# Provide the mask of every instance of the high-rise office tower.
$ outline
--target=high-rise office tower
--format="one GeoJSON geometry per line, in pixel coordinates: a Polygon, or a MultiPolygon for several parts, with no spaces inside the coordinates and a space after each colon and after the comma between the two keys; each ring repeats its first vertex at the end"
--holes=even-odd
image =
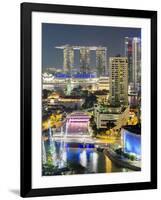
{"type": "Polygon", "coordinates": [[[86,47],[81,47],[80,50],[80,71],[83,73],[90,73],[90,48],[86,47]]]}
{"type": "Polygon", "coordinates": [[[107,55],[107,51],[106,47],[98,47],[96,50],[96,63],[97,75],[98,77],[106,74],[106,73],[107,68],[106,70],[107,65],[106,60],[107,58],[106,53],[107,55]]]}
{"type": "Polygon", "coordinates": [[[128,83],[129,83],[133,82],[133,73],[132,58],[132,38],[126,37],[125,37],[125,55],[128,59],[128,83]]]}
{"type": "Polygon", "coordinates": [[[128,61],[127,57],[110,57],[109,60],[110,86],[110,97],[109,95],[110,104],[113,106],[128,105],[128,61]]]}
{"type": "Polygon", "coordinates": [[[64,52],[64,71],[67,72],[71,72],[73,64],[74,64],[74,50],[71,46],[67,45],[64,47],[63,54],[64,52]]]}
{"type": "Polygon", "coordinates": [[[141,39],[137,37],[129,38],[131,37],[125,37],[125,55],[128,59],[128,85],[132,87],[132,91],[137,92],[138,92],[138,87],[140,86],[141,82],[141,39]]]}
{"type": "Polygon", "coordinates": [[[134,72],[133,75],[134,88],[138,89],[137,88],[138,83],[140,86],[141,82],[141,42],[140,38],[135,37],[133,38],[132,47],[132,63],[134,72]]]}

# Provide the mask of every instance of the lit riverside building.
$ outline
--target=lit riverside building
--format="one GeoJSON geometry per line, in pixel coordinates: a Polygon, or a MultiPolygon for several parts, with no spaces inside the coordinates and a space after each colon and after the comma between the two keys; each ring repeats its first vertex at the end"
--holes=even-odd
{"type": "Polygon", "coordinates": [[[110,57],[109,60],[109,64],[110,82],[110,97],[109,95],[110,105],[113,106],[128,105],[128,62],[127,57],[121,57],[117,56],[119,57],[110,57]]]}
{"type": "Polygon", "coordinates": [[[131,37],[125,37],[125,55],[128,59],[128,83],[130,87],[131,85],[133,93],[137,93],[138,91],[138,86],[142,85],[141,84],[141,39],[137,37],[129,38],[131,37]]]}

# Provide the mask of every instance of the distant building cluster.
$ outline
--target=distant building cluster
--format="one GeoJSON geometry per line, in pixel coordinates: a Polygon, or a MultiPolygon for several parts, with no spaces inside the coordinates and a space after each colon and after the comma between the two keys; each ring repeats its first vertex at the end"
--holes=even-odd
{"type": "MultiPolygon", "coordinates": [[[[74,52],[75,50],[79,50],[80,58],[79,62],[80,64],[80,68],[79,72],[83,74],[89,74],[96,73],[97,77],[103,76],[107,75],[107,47],[97,46],[73,46],[66,44],[66,45],[55,47],[58,49],[62,49],[63,51],[63,71],[69,74],[75,69],[76,70],[74,66],[74,52]],[[91,55],[91,51],[95,51],[96,61],[96,66],[92,67],[90,64],[91,55]]],[[[112,76],[112,71],[111,71],[114,66],[114,62],[118,60],[122,63],[124,62],[128,64],[123,64],[120,68],[122,71],[126,71],[125,68],[126,68],[125,65],[127,65],[128,72],[127,72],[126,77],[128,85],[128,89],[130,93],[136,93],[139,91],[141,83],[141,39],[137,37],[125,37],[124,48],[125,52],[124,57],[116,58],[109,58],[109,71],[111,75],[109,76],[112,76]],[[122,67],[125,69],[121,69],[122,67]],[[123,60],[125,61],[120,61],[123,60]]],[[[116,63],[115,64],[116,69],[118,67],[116,63]]],[[[119,82],[118,77],[115,76],[119,82]]],[[[117,96],[117,91],[116,94],[117,96]]]]}
{"type": "MultiPolygon", "coordinates": [[[[74,87],[80,86],[84,89],[90,90],[94,91],[101,90],[108,90],[108,105],[117,107],[124,106],[128,106],[129,100],[128,101],[129,95],[140,95],[141,87],[141,39],[137,37],[125,37],[124,46],[125,54],[124,56],[116,55],[118,56],[109,57],[109,73],[107,76],[107,47],[97,46],[72,46],[67,44],[62,46],[58,46],[55,48],[63,50],[63,69],[59,69],[59,73],[55,73],[51,76],[52,75],[43,74],[43,80],[45,84],[49,83],[54,84],[54,87],[61,87],[66,88],[66,95],[70,96],[69,95],[74,87]],[[75,56],[74,51],[79,50],[80,67],[74,67],[75,56]],[[96,61],[96,67],[91,67],[90,63],[91,55],[91,51],[95,51],[96,61]]],[[[44,87],[48,87],[46,84],[44,87]]],[[[52,88],[52,86],[49,87],[52,88]]]]}
{"type": "Polygon", "coordinates": [[[105,75],[107,67],[107,49],[106,47],[98,46],[99,47],[93,46],[77,46],[63,45],[65,46],[60,46],[55,48],[62,49],[63,49],[64,65],[64,71],[69,73],[73,70],[74,62],[74,50],[79,50],[80,56],[80,72],[83,73],[87,73],[87,74],[95,71],[98,77],[99,76],[105,75]],[[90,53],[91,51],[95,51],[96,53],[96,65],[95,69],[91,68],[90,63],[90,53]]]}

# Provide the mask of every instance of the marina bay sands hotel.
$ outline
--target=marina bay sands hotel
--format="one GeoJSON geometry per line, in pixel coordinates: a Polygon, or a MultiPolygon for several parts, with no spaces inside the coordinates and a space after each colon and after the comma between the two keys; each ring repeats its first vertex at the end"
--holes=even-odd
{"type": "Polygon", "coordinates": [[[83,73],[89,73],[96,72],[97,76],[100,76],[105,75],[107,68],[107,49],[106,47],[98,46],[76,46],[64,45],[62,46],[55,47],[55,48],[64,50],[63,51],[64,63],[63,68],[65,72],[69,72],[69,73],[73,70],[74,66],[74,50],[79,50],[80,60],[80,72],[83,73]],[[96,67],[92,67],[90,64],[90,53],[91,51],[95,51],[96,53],[96,67]]]}

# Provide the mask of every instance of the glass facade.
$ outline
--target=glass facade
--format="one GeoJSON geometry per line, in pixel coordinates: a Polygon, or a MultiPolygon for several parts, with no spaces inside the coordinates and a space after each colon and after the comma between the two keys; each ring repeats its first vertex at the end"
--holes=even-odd
{"type": "Polygon", "coordinates": [[[124,130],[123,133],[124,147],[124,151],[129,153],[133,153],[137,155],[139,158],[141,155],[141,136],[131,132],[127,130],[124,130]]]}

